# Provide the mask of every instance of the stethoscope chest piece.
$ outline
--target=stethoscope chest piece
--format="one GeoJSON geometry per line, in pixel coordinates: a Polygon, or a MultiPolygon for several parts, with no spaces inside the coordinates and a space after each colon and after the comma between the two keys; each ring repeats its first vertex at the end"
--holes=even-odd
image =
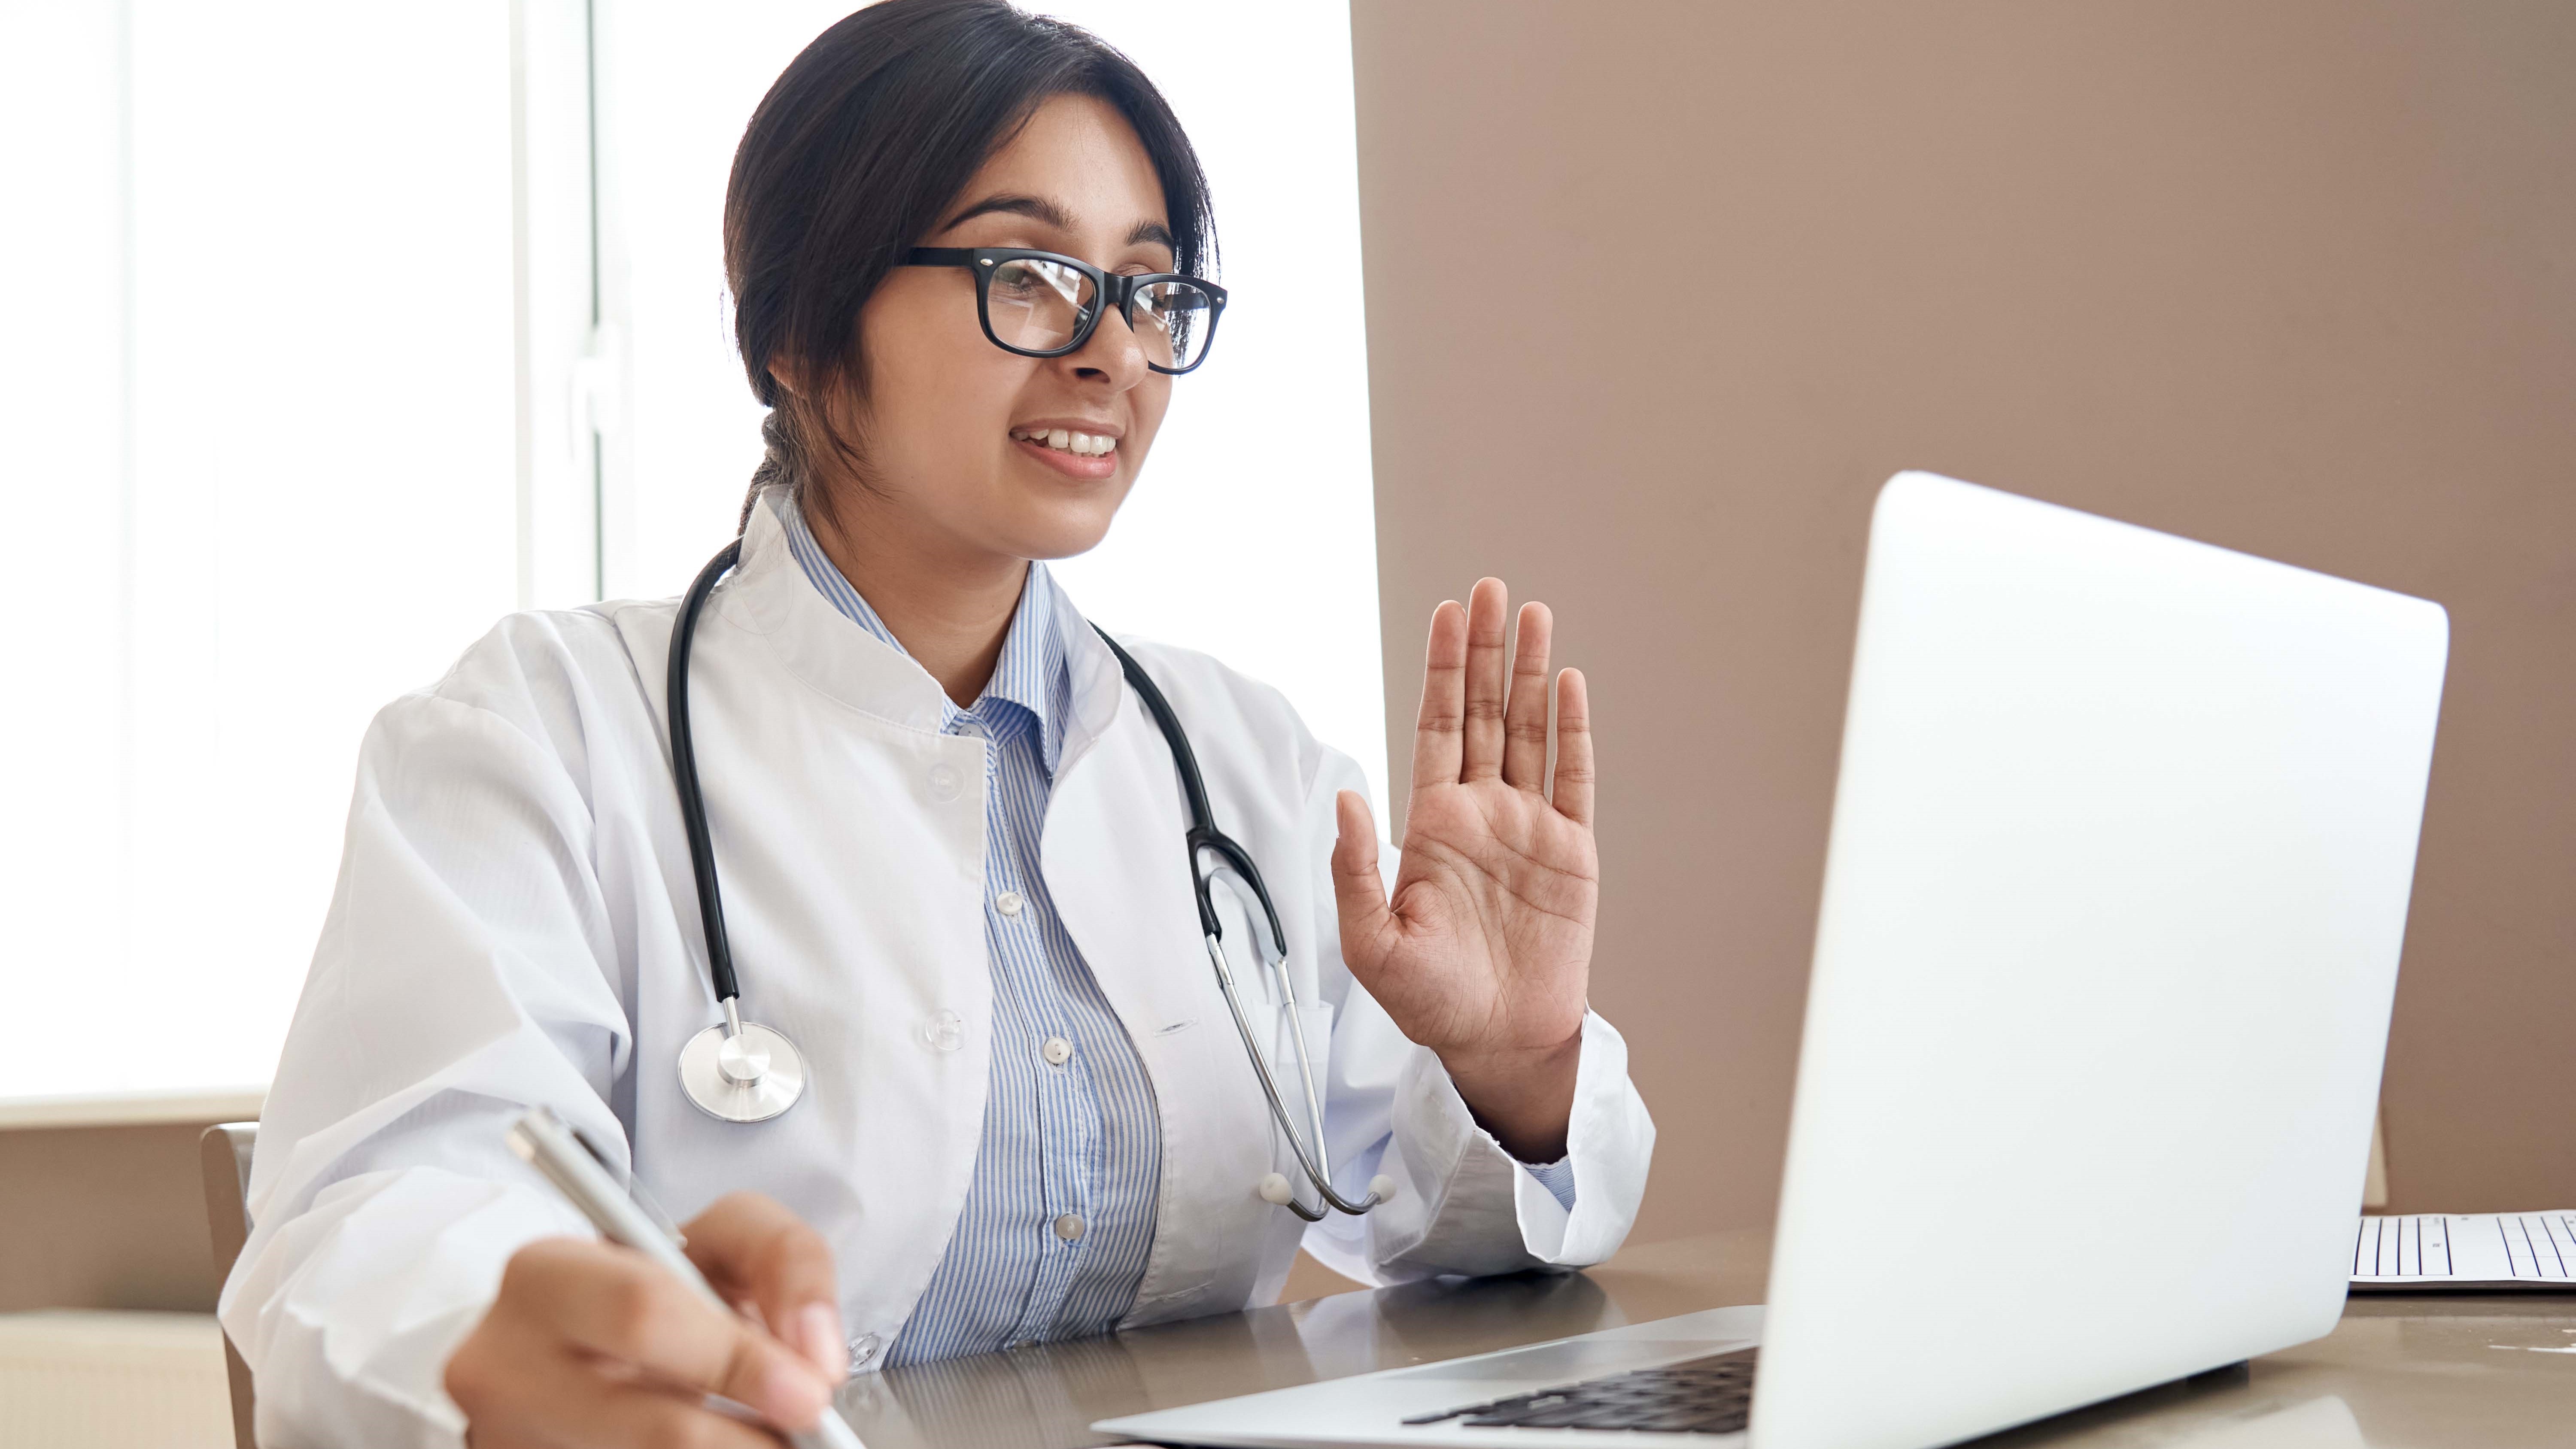
{"type": "Polygon", "coordinates": [[[683,1048],[678,1063],[682,1089],[695,1107],[720,1120],[737,1123],[756,1123],[779,1116],[795,1104],[805,1088],[806,1070],[798,1050],[783,1034],[757,1023],[731,1021],[709,1027],[692,1037],[683,1048]]]}
{"type": "MultiPolygon", "coordinates": [[[[1391,1198],[1397,1186],[1389,1176],[1375,1176],[1362,1200],[1352,1201],[1335,1190],[1312,1056],[1302,1028],[1290,1031],[1308,1129],[1302,1132],[1238,994],[1237,975],[1226,957],[1220,920],[1210,893],[1211,880],[1225,878],[1244,898],[1260,966],[1269,973],[1293,1024],[1300,1019],[1284,931],[1249,851],[1217,829],[1203,778],[1178,718],[1154,681],[1130,654],[1104,631],[1099,634],[1170,748],[1190,822],[1185,841],[1208,958],[1272,1116],[1318,1200],[1313,1207],[1301,1201],[1285,1173],[1268,1173],[1256,1186],[1257,1195],[1311,1223],[1331,1211],[1361,1215],[1391,1198]]],[[[712,992],[725,1020],[696,1034],[685,1045],[677,1062],[682,1088],[694,1106],[721,1121],[748,1124],[774,1119],[794,1106],[806,1086],[806,1066],[794,1045],[779,1031],[742,1020],[707,818],[697,771],[688,704],[689,663],[695,619],[721,576],[738,563],[740,540],[723,548],[697,576],[677,612],[668,653],[667,703],[673,775],[696,883],[712,992]]],[[[925,1031],[927,1043],[950,1052],[963,1044],[962,1022],[944,1011],[925,1031]]]]}

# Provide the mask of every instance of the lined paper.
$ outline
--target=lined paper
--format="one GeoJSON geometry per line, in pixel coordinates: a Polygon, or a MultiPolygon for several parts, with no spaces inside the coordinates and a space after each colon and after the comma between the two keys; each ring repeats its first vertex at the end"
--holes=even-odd
{"type": "Polygon", "coordinates": [[[2361,1217],[2353,1250],[2351,1281],[2355,1288],[2516,1287],[2576,1289],[2576,1209],[2541,1212],[2463,1215],[2426,1214],[2361,1217]]]}

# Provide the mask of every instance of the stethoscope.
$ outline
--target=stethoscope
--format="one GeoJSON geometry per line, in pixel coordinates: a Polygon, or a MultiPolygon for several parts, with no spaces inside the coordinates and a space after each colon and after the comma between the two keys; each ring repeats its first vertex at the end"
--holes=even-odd
{"type": "MultiPolygon", "coordinates": [[[[1159,728],[1172,755],[1191,821],[1185,836],[1206,952],[1274,1119],[1324,1206],[1300,1203],[1286,1175],[1272,1172],[1258,1183],[1258,1195],[1311,1223],[1331,1210],[1360,1215],[1393,1196],[1393,1179],[1375,1176],[1364,1199],[1352,1203],[1333,1189],[1320,1102],[1286,958],[1284,932],[1259,872],[1245,848],[1216,828],[1201,774],[1181,724],[1159,689],[1127,650],[1094,626],[1159,728]],[[1286,1006],[1312,1142],[1298,1128],[1242,1005],[1211,893],[1211,882],[1221,879],[1261,907],[1253,932],[1258,954],[1286,1006]]],[[[667,692],[673,770],[701,910],[710,979],[724,1019],[693,1036],[681,1050],[678,1067],[682,1088],[694,1106],[723,1121],[752,1124],[779,1116],[801,1099],[808,1076],[802,1054],[782,1032],[740,1017],[740,985],[731,955],[693,744],[688,691],[688,668],[696,619],[719,579],[739,561],[739,539],[723,548],[698,575],[683,600],[670,639],[667,692]]]]}

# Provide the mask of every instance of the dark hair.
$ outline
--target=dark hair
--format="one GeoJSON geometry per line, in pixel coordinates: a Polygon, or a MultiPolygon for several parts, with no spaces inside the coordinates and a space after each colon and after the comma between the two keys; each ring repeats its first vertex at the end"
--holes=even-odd
{"type": "Polygon", "coordinates": [[[837,387],[866,389],[858,327],[859,311],[892,268],[939,225],[960,190],[1046,99],[1063,94],[1093,95],[1116,108],[1134,129],[1161,180],[1177,271],[1204,275],[1214,256],[1213,222],[1206,182],[1191,144],[1162,96],[1128,57],[1075,25],[1018,11],[1002,0],[882,0],[835,23],[796,56],[756,108],[733,160],[724,213],[724,254],[739,350],[754,394],[774,410],[762,428],[768,454],[752,478],[752,493],[775,481],[801,488],[805,462],[819,440],[856,464],[860,452],[833,424],[822,401],[837,387]],[[803,368],[803,399],[780,389],[768,368],[783,357],[803,368]]]}

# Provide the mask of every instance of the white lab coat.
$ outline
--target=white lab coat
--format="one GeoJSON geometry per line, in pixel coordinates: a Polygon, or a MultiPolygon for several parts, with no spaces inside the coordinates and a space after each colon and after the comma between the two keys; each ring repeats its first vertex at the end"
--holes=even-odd
{"type": "MultiPolygon", "coordinates": [[[[508,617],[438,682],[383,709],[365,739],[336,892],[263,1119],[250,1190],[253,1232],[222,1297],[221,1321],[256,1373],[263,1444],[459,1444],[463,1420],[441,1385],[445,1359],[486,1311],[508,1256],[532,1238],[589,1231],[503,1143],[510,1117],[541,1102],[615,1150],[675,1220],[738,1188],[775,1196],[821,1233],[837,1257],[841,1309],[862,1373],[878,1368],[948,1244],[975,1167],[992,1051],[1038,1047],[993,1039],[984,907],[984,741],[941,733],[941,694],[927,672],[838,614],[801,573],[769,508],[754,509],[739,571],[713,597],[698,627],[692,686],[696,740],[746,1017],[783,1029],[808,1058],[808,1093],[782,1118],[752,1126],[712,1121],[682,1096],[674,1063],[686,1039],[718,1019],[662,725],[671,600],[508,617]]],[[[1363,1220],[1333,1215],[1311,1229],[1255,1192],[1274,1169],[1296,1176],[1204,956],[1182,841],[1186,823],[1168,749],[1108,651],[1059,593],[1073,698],[1040,851],[1052,899],[1149,1070],[1163,1145],[1156,1237],[1127,1327],[1272,1301],[1301,1241],[1339,1271],[1377,1281],[1597,1263],[1620,1245],[1642,1194],[1654,1133],[1613,1028],[1587,1017],[1569,1141],[1578,1200],[1570,1214],[1475,1125],[1433,1054],[1407,1041],[1342,964],[1328,865],[1337,789],[1365,787],[1354,763],[1316,743],[1281,696],[1191,651],[1131,643],[1189,730],[1220,823],[1266,868],[1315,1046],[1339,1187],[1350,1195],[1383,1170],[1397,1195],[1363,1220]]],[[[1279,1021],[1263,987],[1248,1004],[1258,1021],[1279,1021]]]]}

